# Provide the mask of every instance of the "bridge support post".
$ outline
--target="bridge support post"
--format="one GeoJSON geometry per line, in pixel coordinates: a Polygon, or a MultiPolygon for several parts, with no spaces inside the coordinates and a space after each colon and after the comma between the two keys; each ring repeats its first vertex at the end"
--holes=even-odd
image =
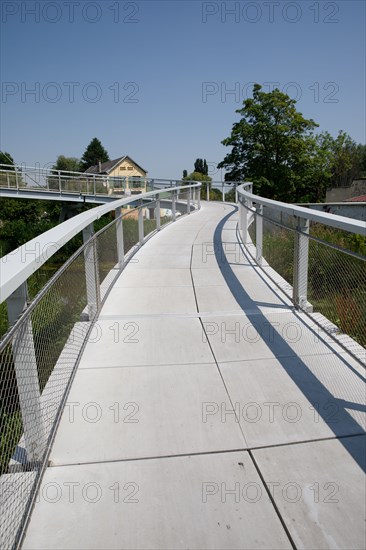
{"type": "Polygon", "coordinates": [[[239,227],[243,243],[243,244],[247,245],[248,226],[247,228],[248,219],[248,215],[247,208],[245,202],[239,202],[239,227]]]}
{"type": "Polygon", "coordinates": [[[262,265],[263,237],[263,206],[257,203],[256,208],[256,217],[255,221],[256,225],[256,260],[258,265],[262,265]]]}
{"type": "MultiPolygon", "coordinates": [[[[37,461],[41,460],[45,448],[40,445],[40,441],[44,441],[44,427],[43,423],[40,399],[40,392],[36,358],[31,317],[29,316],[21,326],[13,341],[13,353],[14,363],[24,434],[26,453],[27,451],[27,461],[37,461]]],[[[27,284],[25,281],[7,300],[8,316],[9,324],[13,325],[23,311],[27,304],[27,284]]]]}
{"type": "Polygon", "coordinates": [[[139,208],[138,215],[138,229],[139,241],[139,245],[140,247],[143,243],[144,237],[143,216],[143,209],[142,204],[139,208]]]}
{"type": "Polygon", "coordinates": [[[161,227],[160,207],[160,197],[158,193],[157,197],[155,209],[156,225],[157,232],[158,231],[160,231],[161,227]]]}
{"type": "Polygon", "coordinates": [[[173,221],[176,221],[176,200],[177,196],[176,191],[172,191],[172,217],[173,221]]]}
{"type": "Polygon", "coordinates": [[[309,233],[310,223],[308,219],[296,217],[296,228],[294,248],[294,262],[293,285],[293,301],[295,306],[304,310],[308,310],[307,301],[308,271],[309,241],[309,233]]]}
{"type": "Polygon", "coordinates": [[[120,269],[123,267],[124,261],[124,244],[123,227],[122,210],[121,206],[115,209],[116,225],[116,233],[117,249],[118,265],[120,269]]]}
{"type": "Polygon", "coordinates": [[[96,245],[95,239],[92,239],[94,233],[93,224],[91,224],[83,230],[83,242],[88,244],[84,250],[85,271],[86,277],[86,285],[89,317],[90,322],[95,318],[100,306],[100,291],[99,282],[98,261],[96,245]]]}

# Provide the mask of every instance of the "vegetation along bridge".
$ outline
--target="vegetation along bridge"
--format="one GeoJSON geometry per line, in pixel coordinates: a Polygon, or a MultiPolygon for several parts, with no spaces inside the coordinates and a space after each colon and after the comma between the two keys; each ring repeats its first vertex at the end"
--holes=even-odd
{"type": "MultiPolygon", "coordinates": [[[[138,197],[106,192],[109,201],[69,219],[1,259],[1,302],[6,302],[9,328],[1,341],[1,548],[46,549],[144,549],[365,548],[365,413],[366,277],[364,247],[365,222],[265,199],[253,194],[250,182],[237,186],[237,203],[200,201],[200,183],[155,183],[138,197]],[[30,302],[27,290],[42,265],[72,239],[82,234],[84,241],[30,302]],[[108,220],[97,233],[92,224],[101,219],[108,220]]],[[[38,192],[62,194],[63,188],[50,189],[50,179],[38,192]]],[[[10,191],[17,176],[7,176],[10,191]]]]}

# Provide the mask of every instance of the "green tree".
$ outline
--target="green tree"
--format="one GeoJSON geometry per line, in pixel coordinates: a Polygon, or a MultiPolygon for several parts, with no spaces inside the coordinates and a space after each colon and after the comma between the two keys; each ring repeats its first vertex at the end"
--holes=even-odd
{"type": "Polygon", "coordinates": [[[52,168],[53,170],[60,171],[69,171],[78,172],[81,170],[81,166],[80,159],[79,159],[75,157],[67,157],[63,155],[59,155],[55,164],[52,168]]]}
{"type": "Polygon", "coordinates": [[[81,159],[81,169],[84,171],[90,167],[95,165],[99,163],[99,162],[103,163],[110,160],[108,153],[98,138],[93,138],[86,149],[81,159]]]}
{"type": "Polygon", "coordinates": [[[15,170],[14,165],[15,163],[12,156],[7,152],[3,151],[0,151],[0,164],[10,165],[9,166],[8,170],[15,170]]]}
{"type": "Polygon", "coordinates": [[[331,148],[333,156],[331,182],[331,186],[336,187],[346,187],[350,186],[353,180],[361,177],[365,174],[366,152],[366,145],[357,144],[345,131],[340,131],[337,137],[331,140],[331,148]]]}
{"type": "Polygon", "coordinates": [[[183,179],[187,177],[187,170],[183,170],[183,179]]]}
{"type": "Polygon", "coordinates": [[[209,196],[210,200],[222,200],[222,195],[221,191],[216,189],[212,189],[210,185],[212,178],[209,176],[200,172],[194,171],[186,176],[183,180],[202,182],[201,193],[201,197],[205,200],[207,196],[207,184],[210,188],[209,192],[209,196]]]}
{"type": "Polygon", "coordinates": [[[194,164],[194,172],[203,174],[204,175],[208,175],[208,166],[206,160],[207,159],[197,158],[194,164]]]}
{"type": "Polygon", "coordinates": [[[254,191],[270,198],[290,201],[295,199],[296,186],[303,175],[309,155],[309,151],[314,147],[313,131],[318,125],[311,119],[307,120],[296,109],[296,101],[285,94],[276,89],[269,93],[262,92],[260,84],[255,84],[253,91],[253,97],[245,100],[242,108],[236,111],[243,118],[238,122],[234,123],[231,135],[222,141],[223,145],[233,148],[217,167],[229,169],[228,179],[235,181],[244,179],[254,181],[254,191]]]}

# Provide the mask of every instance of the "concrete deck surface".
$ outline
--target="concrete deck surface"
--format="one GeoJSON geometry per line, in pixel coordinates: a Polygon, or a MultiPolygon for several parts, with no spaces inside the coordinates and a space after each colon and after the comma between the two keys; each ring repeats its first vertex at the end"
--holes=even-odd
{"type": "Polygon", "coordinates": [[[146,243],[122,273],[109,294],[82,358],[59,426],[41,488],[23,544],[23,549],[144,549],[365,548],[365,400],[364,369],[304,315],[294,310],[286,298],[244,252],[237,240],[237,211],[231,204],[203,203],[201,210],[170,225],[146,243]]]}

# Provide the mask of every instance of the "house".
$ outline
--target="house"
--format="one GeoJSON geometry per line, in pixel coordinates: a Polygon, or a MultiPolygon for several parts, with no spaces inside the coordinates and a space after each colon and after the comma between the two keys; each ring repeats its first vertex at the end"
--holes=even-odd
{"type": "Polygon", "coordinates": [[[106,176],[106,185],[109,190],[109,194],[123,193],[128,195],[140,193],[146,191],[146,181],[147,172],[129,156],[126,155],[119,158],[95,165],[88,168],[85,173],[93,175],[102,175],[106,176]]]}

